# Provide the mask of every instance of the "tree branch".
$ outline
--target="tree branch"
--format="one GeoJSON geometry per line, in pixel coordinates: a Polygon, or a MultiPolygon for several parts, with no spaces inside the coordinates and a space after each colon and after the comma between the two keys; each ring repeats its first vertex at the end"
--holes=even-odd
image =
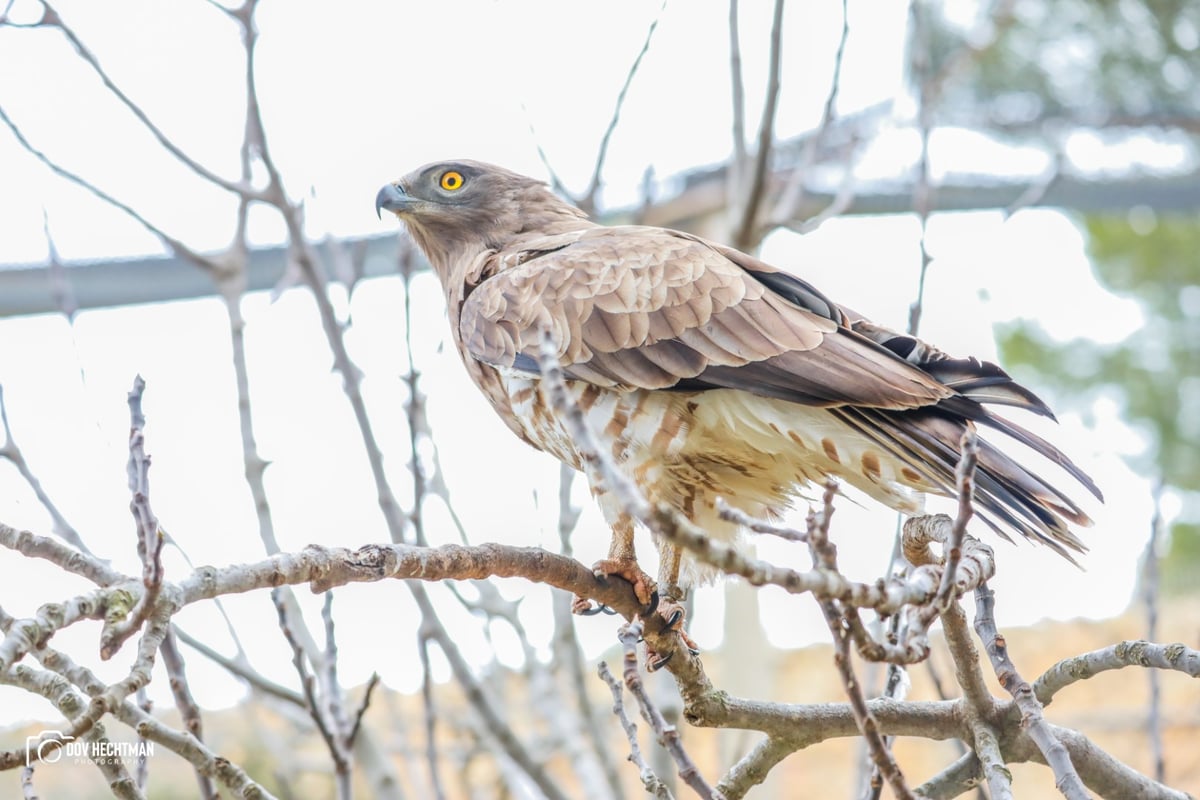
{"type": "Polygon", "coordinates": [[[976,632],[983,643],[1001,684],[1013,697],[1016,707],[1020,711],[1022,728],[1035,743],[1054,773],[1057,787],[1068,800],[1084,800],[1090,796],[1073,764],[1068,750],[1056,736],[1042,716],[1042,708],[1029,684],[1022,679],[1008,655],[1006,641],[996,628],[994,620],[994,594],[985,584],[976,589],[977,613],[975,623],[976,632]]]}
{"type": "Polygon", "coordinates": [[[737,199],[742,203],[741,220],[735,231],[733,242],[734,246],[744,251],[754,250],[758,242],[760,208],[765,199],[770,160],[773,146],[775,118],[778,106],[782,54],[783,0],[775,0],[770,41],[767,90],[758,132],[758,140],[753,169],[745,196],[737,199]]]}

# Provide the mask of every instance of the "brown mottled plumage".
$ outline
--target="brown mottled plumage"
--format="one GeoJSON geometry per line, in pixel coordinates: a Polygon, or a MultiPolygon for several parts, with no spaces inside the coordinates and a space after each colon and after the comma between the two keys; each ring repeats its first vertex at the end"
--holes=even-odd
{"type": "MultiPolygon", "coordinates": [[[[804,281],[742,252],[681,232],[646,226],[599,226],[536,180],[481,162],[457,161],[427,165],[382,188],[375,205],[398,214],[427,256],[445,288],[453,337],[469,373],[510,429],[529,443],[579,469],[576,446],[539,391],[538,331],[549,324],[573,395],[604,445],[651,499],[667,502],[714,535],[733,538],[738,531],[715,513],[717,496],[755,516],[782,510],[806,484],[835,475],[896,510],[916,513],[923,493],[953,494],[961,433],[977,422],[1013,437],[1060,465],[1099,498],[1092,480],[1047,441],[991,413],[983,404],[1009,405],[1053,417],[1045,404],[992,363],[950,357],[925,343],[855,317],[804,281]]],[[[1065,494],[985,442],[981,442],[975,492],[980,516],[992,527],[1046,543],[1065,556],[1086,549],[1066,525],[1091,522],[1065,494]]],[[[602,492],[597,498],[615,534],[609,560],[597,566],[635,580],[635,587],[649,594],[633,559],[633,522],[602,492]]],[[[662,545],[659,584],[668,594],[712,573],[662,545]]]]}

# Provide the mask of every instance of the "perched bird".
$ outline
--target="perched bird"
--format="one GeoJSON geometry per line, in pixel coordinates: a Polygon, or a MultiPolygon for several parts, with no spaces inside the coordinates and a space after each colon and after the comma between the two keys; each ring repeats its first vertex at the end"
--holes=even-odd
{"type": "MultiPolygon", "coordinates": [[[[1051,443],[989,411],[988,404],[1009,405],[1053,418],[1050,408],[996,365],[972,358],[955,358],[913,337],[870,323],[830,300],[808,282],[738,250],[682,232],[654,227],[598,225],[537,180],[489,164],[465,160],[428,164],[381,188],[375,208],[396,213],[428,258],[444,289],[454,342],[473,381],[512,431],[526,442],[581,470],[581,453],[539,387],[539,335],[543,325],[551,327],[569,390],[599,440],[651,501],[667,503],[716,538],[733,539],[738,529],[717,514],[717,498],[756,517],[779,513],[808,485],[834,475],[896,511],[918,513],[924,494],[953,495],[961,434],[977,423],[1011,436],[1056,463],[1100,499],[1094,482],[1051,443]]],[[[980,441],[975,494],[977,513],[990,527],[1044,543],[1065,556],[1086,549],[1066,524],[1089,525],[1091,520],[1064,493],[986,442],[980,441]]],[[[608,492],[592,487],[613,535],[609,555],[595,569],[629,579],[642,602],[651,603],[655,583],[636,565],[633,520],[608,492]]],[[[666,542],[658,542],[662,562],[656,585],[677,627],[682,589],[713,574],[666,542]]]]}

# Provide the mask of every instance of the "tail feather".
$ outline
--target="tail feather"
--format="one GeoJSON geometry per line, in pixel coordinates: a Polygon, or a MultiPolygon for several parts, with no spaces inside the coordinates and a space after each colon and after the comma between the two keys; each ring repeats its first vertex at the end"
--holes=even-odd
{"type": "MultiPolygon", "coordinates": [[[[1067,520],[1083,526],[1091,523],[1086,515],[1059,490],[988,443],[981,440],[975,479],[975,499],[979,516],[988,526],[1007,539],[1006,529],[1015,531],[1026,538],[1042,542],[1073,562],[1070,551],[1085,552],[1087,546],[1068,529],[1067,520]]],[[[955,470],[961,455],[959,444],[962,434],[972,421],[934,410],[904,411],[841,407],[832,411],[845,423],[867,437],[921,476],[926,485],[915,487],[951,496],[956,492],[955,470]]],[[[1080,479],[1090,490],[1095,484],[1063,455],[1039,438],[1014,425],[1012,429],[1028,434],[1030,441],[1020,436],[1013,436],[1040,452],[1050,449],[1047,455],[1080,479]]],[[[987,415],[987,422],[1004,420],[987,415]]],[[[1008,433],[1008,428],[992,425],[1008,433]]]]}

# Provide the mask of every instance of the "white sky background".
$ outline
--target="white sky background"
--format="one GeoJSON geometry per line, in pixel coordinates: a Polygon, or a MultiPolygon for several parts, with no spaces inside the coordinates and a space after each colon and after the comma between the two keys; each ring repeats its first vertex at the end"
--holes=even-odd
{"type": "MultiPolygon", "coordinates": [[[[659,4],[638,2],[286,3],[274,1],[261,8],[258,77],[270,146],[293,195],[307,195],[311,235],[353,235],[390,229],[374,217],[372,202],[379,185],[429,160],[470,156],[544,176],[534,145],[539,141],[570,189],[584,188],[616,96],[659,4]]],[[[0,321],[0,377],[16,437],[47,489],[91,545],[132,575],[138,572],[125,478],[128,419],[125,396],[136,372],[145,376],[153,506],[163,525],[199,565],[255,560],[263,553],[244,480],[224,311],[214,299],[80,313],[73,329],[58,315],[0,321]]],[[[353,421],[308,295],[293,289],[273,303],[261,292],[244,301],[257,436],[280,543],[292,551],[312,542],[350,546],[387,539],[353,421]]],[[[1037,209],[1005,221],[997,211],[935,216],[929,228],[931,267],[921,334],[952,352],[994,358],[993,324],[1020,317],[1035,318],[1054,335],[1117,340],[1140,326],[1139,310],[1094,285],[1078,228],[1057,212],[1037,209]]],[[[234,201],[197,180],[157,148],[52,31],[0,31],[0,102],[33,142],[198,249],[219,249],[232,235],[234,201]]],[[[115,78],[183,148],[219,173],[236,178],[242,116],[241,52],[232,24],[202,3],[64,2],[59,9],[115,78]]],[[[1128,604],[1150,514],[1148,481],[1131,473],[1118,456],[1141,448],[1113,406],[1100,406],[1095,429],[1064,412],[1061,425],[1020,420],[1057,441],[1107,491],[1108,506],[1087,505],[1096,520],[1083,573],[1042,548],[996,542],[1000,624],[1119,613],[1128,604]]],[[[607,204],[631,204],[648,164],[662,177],[727,157],[730,148],[727,5],[723,2],[670,3],[624,108],[605,170],[607,204]]],[[[557,546],[553,500],[558,464],[515,441],[469,384],[455,355],[441,347],[447,331],[439,293],[428,275],[416,306],[419,361],[444,468],[472,540],[557,546]]],[[[886,325],[903,328],[919,265],[915,218],[836,219],[806,237],[777,233],[762,254],[886,325]]],[[[50,174],[0,131],[0,264],[44,259],[43,208],[62,256],[69,261],[159,251],[158,243],[135,223],[50,174]]],[[[398,281],[380,278],[337,300],[354,321],[348,337],[395,488],[407,492],[402,299],[398,281]]],[[[357,684],[377,669],[391,687],[412,690],[420,678],[412,647],[418,616],[402,586],[384,583],[336,590],[343,680],[357,684]]],[[[778,133],[791,136],[816,124],[828,83],[840,20],[840,2],[789,7],[778,133]]],[[[839,107],[843,113],[896,98],[901,89],[904,4],[854,4],[839,107]]],[[[833,528],[848,573],[871,579],[887,561],[895,515],[842,502],[833,528]]],[[[0,551],[0,579],[7,611],[20,617],[87,588],[51,567],[0,551]]],[[[290,659],[266,592],[226,601],[257,667],[282,681],[292,681],[290,659]]],[[[971,137],[944,132],[934,139],[934,171],[995,169],[999,158],[1020,174],[1036,175],[1046,164],[1038,153],[989,150],[971,137]]],[[[765,590],[761,600],[771,641],[790,647],[810,641],[824,629],[812,600],[765,590]]],[[[758,120],[771,4],[743,3],[742,31],[750,123],[758,120]]],[[[0,521],[47,534],[48,517],[12,469],[0,463],[0,521]]],[[[187,654],[193,687],[204,706],[236,702],[241,686],[195,654],[187,654]]],[[[896,131],[862,159],[862,176],[898,175],[915,155],[915,139],[896,131]]],[[[548,590],[509,580],[505,592],[529,594],[522,618],[539,647],[550,637],[548,590]]],[[[200,603],[176,618],[183,627],[231,652],[213,605],[200,603]]],[[[697,641],[709,649],[720,643],[720,595],[709,589],[695,615],[697,641]]],[[[584,562],[604,556],[609,536],[590,507],[574,546],[584,562]]],[[[480,664],[487,646],[456,603],[442,603],[445,621],[480,664]]],[[[577,623],[591,655],[612,644],[615,621],[602,616],[577,623]]],[[[0,722],[47,713],[46,704],[5,688],[0,722]]],[[[54,639],[73,654],[94,652],[98,626],[80,623],[54,639]]],[[[251,234],[259,244],[280,240],[281,227],[259,211],[251,234]]],[[[806,555],[771,542],[760,553],[803,568],[806,555]]],[[[96,667],[107,680],[122,677],[131,654],[96,667]]],[[[430,534],[455,538],[430,507],[430,534]]],[[[156,679],[150,694],[167,704],[166,680],[156,679]]],[[[180,577],[187,567],[171,551],[168,572],[180,577]]],[[[517,651],[495,630],[502,660],[517,651]]]]}

